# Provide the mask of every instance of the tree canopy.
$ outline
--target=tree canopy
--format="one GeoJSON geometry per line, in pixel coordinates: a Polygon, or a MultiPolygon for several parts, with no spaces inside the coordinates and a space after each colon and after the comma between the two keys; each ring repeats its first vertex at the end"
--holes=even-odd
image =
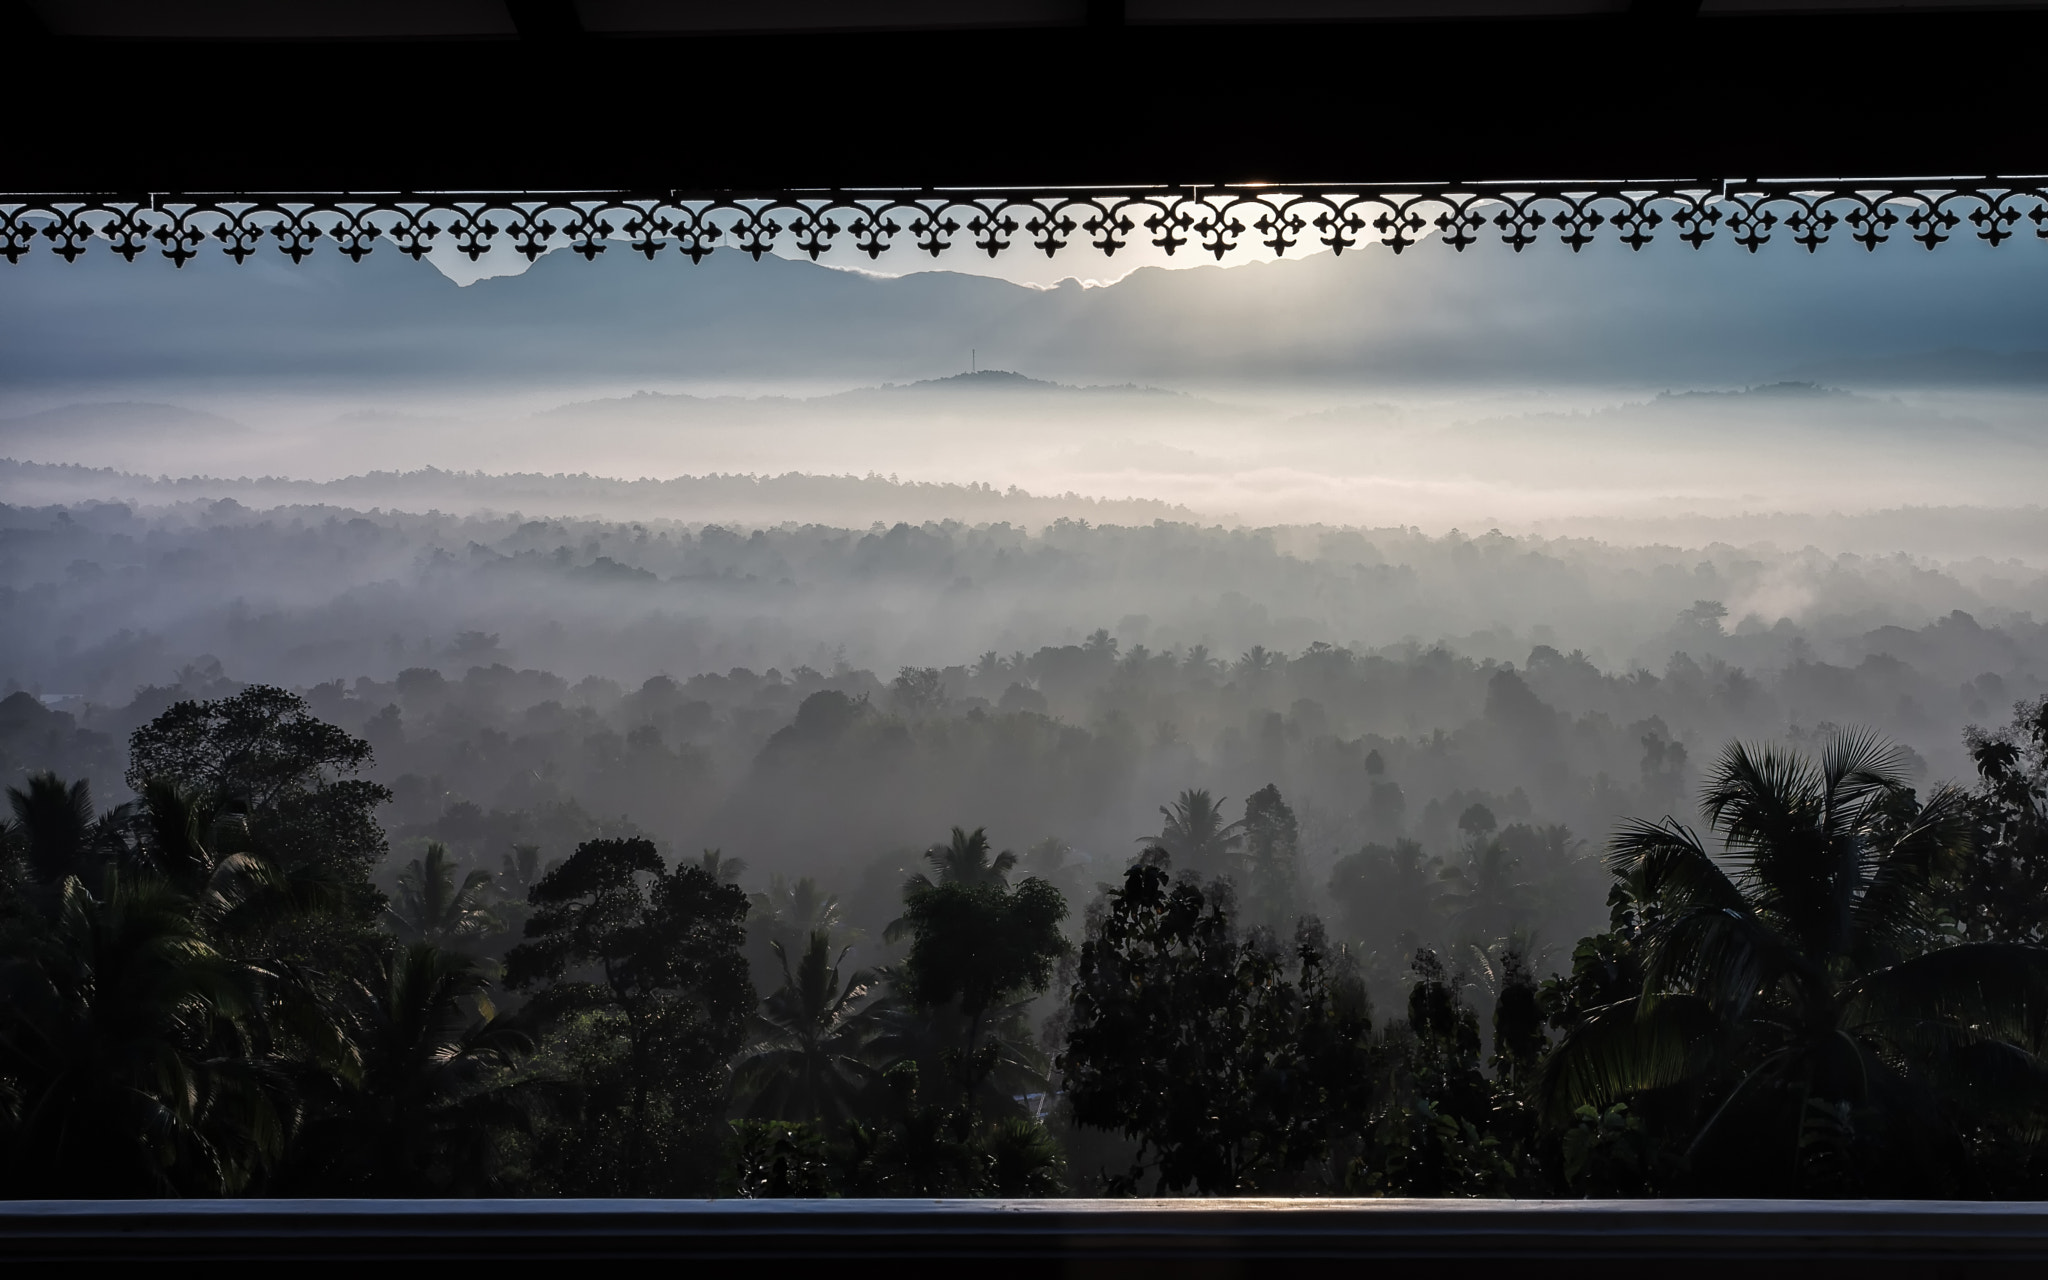
{"type": "Polygon", "coordinates": [[[1731,743],[1705,771],[1698,829],[1672,816],[1623,822],[1597,861],[1564,826],[1501,820],[1484,801],[1461,803],[1455,844],[1375,843],[1332,863],[1333,935],[1300,868],[1314,818],[1271,784],[1253,790],[1236,821],[1208,791],[1188,787],[1164,810],[1164,834],[1090,891],[1071,843],[1043,836],[1021,861],[977,826],[882,863],[853,885],[775,875],[749,895],[746,863],[717,849],[681,855],[636,832],[506,847],[489,866],[431,839],[388,861],[367,744],[318,723],[295,694],[258,689],[173,707],[135,733],[135,799],[101,810],[89,786],[35,771],[10,790],[0,860],[0,1192],[15,1196],[1351,1194],[1402,1196],[2042,1196],[2048,1190],[2047,715],[2031,702],[2003,729],[1970,735],[1976,785],[1914,788],[1907,750],[1866,731],[1832,731],[1813,746],[1731,743]],[[1608,926],[1577,939],[1561,972],[1527,924],[1542,895],[1605,892],[1608,926]],[[1349,945],[1359,916],[1400,931],[1392,950],[1349,945]]]}

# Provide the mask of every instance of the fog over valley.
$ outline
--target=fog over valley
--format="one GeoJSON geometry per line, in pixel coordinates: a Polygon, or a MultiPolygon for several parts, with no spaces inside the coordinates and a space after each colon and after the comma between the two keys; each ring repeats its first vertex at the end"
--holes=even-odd
{"type": "Polygon", "coordinates": [[[1963,247],[1940,274],[1899,253],[1871,264],[1679,254],[1433,251],[1130,274],[1111,286],[1039,288],[946,273],[889,278],[773,259],[678,271],[549,255],[527,272],[460,286],[411,263],[193,264],[27,261],[0,302],[5,587],[0,677],[41,700],[12,702],[10,768],[62,765],[119,795],[123,736],[173,701],[261,682],[306,691],[320,713],[372,743],[400,842],[440,836],[481,867],[515,832],[638,829],[675,853],[719,845],[766,873],[814,874],[845,892],[958,822],[1020,847],[1057,837],[1106,877],[1183,788],[1241,799],[1271,782],[1304,816],[1305,887],[1364,845],[1416,837],[1431,857],[1455,857],[1458,814],[1477,804],[1534,830],[1561,823],[1583,862],[1618,817],[1678,803],[1696,760],[1732,736],[1806,738],[1834,724],[1872,725],[1911,743],[1930,779],[1967,773],[1961,731],[2041,692],[2048,520],[2036,505],[2048,457],[2039,266],[1963,247]]]}
{"type": "MultiPolygon", "coordinates": [[[[188,904],[223,953],[337,985],[360,1039],[431,969],[466,1072],[417,1095],[446,1142],[415,1159],[357,1152],[343,1103],[313,1102],[269,1164],[209,1182],[298,1194],[1124,1194],[1142,1187],[1312,1194],[1637,1194],[1754,1187],[1751,1165],[1669,1141],[1729,1084],[1602,1092],[1541,1062],[1644,987],[1650,932],[1691,909],[1667,866],[1747,867],[1732,813],[1759,793],[1840,866],[1910,865],[1926,891],[1883,946],[2032,945],[2048,932],[2048,820],[2048,258],[2029,242],[1997,253],[1960,235],[1945,249],[1768,249],[1445,249],[1025,279],[715,254],[701,266],[562,254],[465,284],[405,258],[160,262],[36,254],[0,271],[0,767],[16,820],[0,827],[0,922],[81,920],[135,876],[188,904]],[[1321,1065],[1247,1066],[1231,1097],[1326,1069],[1357,1087],[1327,1136],[1175,1182],[1114,1082],[1170,1054],[1116,1058],[1112,954],[1139,965],[1191,1009],[1257,991],[1295,1039],[1352,1046],[1321,1065]],[[582,940],[588,903],[642,913],[619,947],[689,942],[645,971],[582,940]],[[1017,965],[975,995],[944,984],[1013,945],[1017,965]],[[914,1136],[943,1130],[953,1164],[917,1165],[914,1136]],[[1728,842],[1683,863],[1695,827],[1728,842]]],[[[2048,1160],[1998,1149],[2000,1187],[2041,1190],[2048,1160]]],[[[361,1066],[334,1067],[332,1093],[373,1091],[361,1066]]],[[[1731,895],[1711,920],[1778,918],[1731,895]]],[[[1901,1157],[1883,1187],[1936,1185],[1901,1157]]],[[[19,1096],[0,1053],[0,1132],[19,1096]]]]}
{"type": "MultiPolygon", "coordinates": [[[[1413,837],[1434,857],[1456,857],[1462,812],[1573,833],[1558,874],[1593,874],[1589,844],[1623,815],[1680,804],[1698,758],[1731,737],[1808,739],[1835,724],[1871,725],[1913,744],[1929,781],[1968,772],[1961,732],[2041,693],[2048,660],[2048,578],[2019,561],[1828,553],[1813,547],[1626,545],[1586,539],[1319,526],[1223,527],[1152,510],[975,491],[938,494],[985,518],[843,527],[410,512],[226,492],[14,464],[9,487],[128,485],[130,497],[5,508],[2,665],[10,673],[0,740],[10,769],[52,766],[120,795],[124,737],[173,702],[263,682],[303,690],[317,714],[370,742],[397,845],[438,837],[481,867],[514,841],[559,848],[600,830],[645,831],[675,853],[720,846],[766,873],[815,876],[844,892],[897,874],[934,831],[968,823],[1019,849],[1051,837],[1071,844],[1076,875],[1112,875],[1168,799],[1189,786],[1238,799],[1273,783],[1300,813],[1307,885],[1363,846],[1413,837]]],[[[881,480],[837,484],[822,501],[913,504],[936,499],[881,480]]],[[[1599,900],[1562,897],[1544,936],[1565,941],[1599,915],[1599,900]]],[[[414,475],[389,482],[489,498],[493,481],[414,475]]],[[[601,504],[605,487],[564,481],[565,503],[601,504]]],[[[744,484],[802,506],[812,485],[744,484]]],[[[546,502],[548,480],[512,481],[524,504],[546,502]]],[[[721,485],[697,481],[682,498],[717,506],[721,485]]]]}
{"type": "MultiPolygon", "coordinates": [[[[522,273],[459,285],[405,258],[216,261],[31,258],[10,269],[0,304],[0,456],[153,475],[324,479],[422,469],[617,477],[853,475],[1162,501],[1223,522],[1598,532],[1566,521],[2026,505],[2036,500],[2048,434],[2048,280],[2038,259],[1959,242],[1937,255],[1893,249],[1862,259],[1599,245],[1575,256],[1560,247],[1382,250],[1229,267],[1141,268],[1108,285],[1037,287],[940,270],[896,277],[718,253],[699,266],[551,253],[522,273]]],[[[967,511],[703,511],[534,506],[533,514],[654,514],[684,520],[979,518],[967,511]]]]}

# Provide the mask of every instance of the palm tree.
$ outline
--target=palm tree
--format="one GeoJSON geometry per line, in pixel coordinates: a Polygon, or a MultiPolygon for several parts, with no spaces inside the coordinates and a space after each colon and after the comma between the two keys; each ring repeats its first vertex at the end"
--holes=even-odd
{"type": "Polygon", "coordinates": [[[2024,1098],[2024,1121],[2038,1132],[2048,1068],[2038,1056],[2043,1010],[2048,1008],[2048,948],[1998,943],[1947,945],[1929,904],[1934,879],[1969,839],[1962,793],[1944,785],[1921,804],[1903,780],[1906,752],[1867,732],[1842,732],[1825,742],[1817,760],[1794,752],[1735,744],[1724,752],[1707,781],[1701,808],[1721,847],[1713,852],[1676,820],[1628,823],[1612,841],[1610,862],[1639,919],[1644,975],[1640,993],[1589,1012],[1545,1064],[1543,1091],[1553,1117],[1640,1091],[1669,1090],[1694,1098],[1702,1115],[1687,1153],[1712,1175],[1716,1155],[1739,1151],[1743,1177],[1797,1190],[1941,1186],[1942,1169],[1958,1167],[1962,1145],[1945,1116],[2024,1098]]]}
{"type": "Polygon", "coordinates": [[[1164,849],[1183,869],[1211,875],[1234,871],[1236,858],[1242,846],[1242,820],[1225,823],[1222,813],[1222,798],[1213,798],[1206,789],[1183,790],[1171,807],[1162,806],[1159,811],[1165,821],[1158,837],[1140,837],[1139,842],[1164,849]]]}
{"type": "Polygon", "coordinates": [[[261,973],[222,956],[205,938],[187,897],[159,878],[108,871],[97,895],[75,876],[63,880],[52,916],[34,924],[0,967],[0,1073],[14,1090],[7,1169],[0,1171],[0,1193],[16,1196],[232,1195],[246,1189],[278,1157],[286,1130],[273,1072],[263,1049],[265,998],[261,973]]]}
{"type": "Polygon", "coordinates": [[[915,1064],[928,1090],[944,1091],[941,1083],[969,1069],[974,1079],[967,1100],[982,1115],[1016,1110],[1019,1100],[1047,1093],[1050,1060],[1036,1042],[1031,1026],[1031,997],[994,1005],[974,1017],[956,1007],[921,1008],[905,993],[903,973],[891,966],[875,970],[872,979],[881,993],[862,1011],[872,1027],[863,1056],[882,1076],[905,1064],[915,1064]]]}
{"type": "Polygon", "coordinates": [[[473,868],[458,885],[455,878],[456,867],[445,845],[437,841],[428,843],[424,858],[414,860],[398,875],[396,899],[387,909],[387,918],[402,940],[442,944],[471,939],[499,930],[503,925],[483,903],[493,880],[491,872],[473,868]]]}
{"type": "Polygon", "coordinates": [[[365,1077],[382,1076],[380,1093],[417,1108],[431,1107],[458,1097],[490,1069],[505,1066],[531,1045],[523,1031],[499,1016],[489,996],[491,983],[485,965],[472,958],[424,942],[393,948],[377,962],[373,983],[357,985],[361,1000],[355,1041],[364,1055],[365,1077]]]}
{"type": "Polygon", "coordinates": [[[819,930],[831,931],[843,927],[843,913],[836,895],[826,894],[813,877],[801,877],[791,883],[778,874],[771,876],[769,890],[750,895],[750,924],[769,930],[775,940],[805,938],[819,930]]]}
{"type": "Polygon", "coordinates": [[[149,861],[159,873],[174,883],[188,886],[207,877],[216,860],[214,849],[219,845],[224,815],[205,798],[169,779],[155,778],[144,781],[141,800],[145,844],[149,861]]]}
{"type": "Polygon", "coordinates": [[[127,822],[129,807],[123,805],[96,819],[89,783],[83,779],[67,784],[49,771],[30,774],[25,789],[9,787],[6,792],[29,875],[40,884],[55,885],[74,874],[97,880],[97,871],[117,846],[117,831],[127,822]]]}
{"type": "Polygon", "coordinates": [[[1444,867],[1438,877],[1446,886],[1440,898],[1452,929],[1463,939],[1489,943],[1503,938],[1534,915],[1530,886],[1519,879],[1520,860],[1499,837],[1474,841],[1462,865],[1444,867]]]}
{"type": "Polygon", "coordinates": [[[424,941],[390,947],[377,961],[367,980],[355,982],[344,1001],[349,1062],[340,1073],[345,1087],[336,1105],[300,1145],[312,1154],[298,1190],[401,1193],[444,1191],[444,1180],[467,1180],[470,1190],[483,1190],[490,1128],[519,1120],[507,1098],[490,1087],[492,1074],[513,1065],[534,1046],[523,1029],[498,1014],[489,997],[490,979],[478,961],[424,941]]]}
{"type": "Polygon", "coordinates": [[[1075,859],[1072,844],[1056,836],[1048,836],[1029,846],[1022,857],[1021,865],[1026,874],[1049,882],[1070,900],[1080,897],[1080,877],[1084,867],[1075,859]]]}
{"type": "MultiPolygon", "coordinates": [[[[985,885],[1000,889],[1008,888],[1007,875],[1017,866],[1017,855],[1010,850],[995,853],[983,827],[969,832],[955,825],[951,830],[949,842],[931,845],[923,855],[938,875],[937,884],[985,885]]],[[[906,901],[918,892],[933,889],[935,881],[924,873],[915,873],[906,880],[903,891],[906,901]]],[[[898,917],[884,929],[884,940],[895,944],[908,934],[907,917],[898,917]]]]}
{"type": "Polygon", "coordinates": [[[501,856],[500,884],[512,886],[519,898],[523,899],[527,891],[557,863],[543,862],[540,845],[530,843],[514,844],[510,852],[501,856]]]}
{"type": "Polygon", "coordinates": [[[783,971],[784,985],[764,1001],[756,1017],[757,1040],[737,1069],[742,1090],[752,1095],[746,1110],[750,1118],[818,1121],[836,1126],[853,1119],[857,1096],[875,1077],[860,1055],[875,1028],[862,1005],[869,993],[870,975],[862,971],[841,976],[849,948],[832,957],[828,930],[811,931],[807,946],[794,969],[780,941],[770,944],[783,971]]]}
{"type": "Polygon", "coordinates": [[[701,852],[699,866],[718,884],[737,884],[747,868],[746,860],[722,854],[722,849],[706,849],[701,852]]]}
{"type": "MultiPolygon", "coordinates": [[[[1004,887],[1007,883],[1007,876],[1017,865],[1017,856],[1011,851],[993,852],[984,827],[968,832],[957,826],[952,828],[949,842],[930,845],[924,856],[938,874],[938,883],[955,883],[1004,887]]],[[[920,873],[909,881],[912,887],[929,885],[933,882],[920,873]]]]}
{"type": "MultiPolygon", "coordinates": [[[[241,814],[227,812],[207,798],[165,778],[145,781],[140,804],[147,864],[191,901],[193,921],[204,928],[214,945],[225,946],[273,919],[275,913],[293,910],[291,883],[267,860],[251,852],[224,852],[222,843],[247,834],[241,814]]],[[[301,902],[318,896],[301,893],[301,902]]]]}

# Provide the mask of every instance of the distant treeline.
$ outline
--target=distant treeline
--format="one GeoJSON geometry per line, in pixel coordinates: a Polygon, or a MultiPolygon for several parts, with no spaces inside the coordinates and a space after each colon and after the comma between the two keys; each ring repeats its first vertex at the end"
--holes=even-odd
{"type": "Polygon", "coordinates": [[[1891,637],[1961,611],[2004,637],[1989,647],[1967,643],[1940,665],[1943,680],[2022,671],[2048,611],[2048,573],[2026,564],[1851,555],[1716,543],[1692,547],[1385,528],[1228,528],[1159,520],[1134,525],[1059,516],[1040,528],[1011,519],[855,525],[780,520],[769,523],[370,511],[317,503],[262,509],[222,496],[157,506],[112,502],[0,507],[0,677],[109,704],[207,654],[241,676],[294,686],[444,663],[458,676],[471,657],[455,640],[468,631],[499,636],[497,660],[629,682],[744,667],[944,665],[975,653],[1075,643],[1100,627],[1157,651],[1301,650],[1320,641],[1359,652],[1440,643],[1476,657],[1519,662],[1537,645],[1582,650],[1602,671],[1661,670],[1676,650],[1766,673],[1802,660],[1853,664],[1882,651],[1922,667],[1923,646],[1896,647],[1891,637]],[[1700,600],[1727,610],[1709,629],[1681,621],[1700,600]]]}
{"type": "Polygon", "coordinates": [[[124,502],[153,506],[225,498],[260,506],[323,506],[427,511],[523,513],[530,516],[670,520],[697,524],[716,520],[780,524],[794,511],[806,522],[856,523],[939,520],[1006,521],[1036,527],[1062,517],[1122,524],[1195,518],[1184,506],[1143,498],[1099,498],[1072,493],[1034,494],[1013,486],[904,480],[884,475],[830,475],[790,472],[778,475],[718,474],[626,479],[580,474],[503,474],[426,468],[403,472],[373,472],[324,482],[273,477],[149,477],[103,468],[0,460],[0,489],[11,501],[41,504],[124,502]]]}

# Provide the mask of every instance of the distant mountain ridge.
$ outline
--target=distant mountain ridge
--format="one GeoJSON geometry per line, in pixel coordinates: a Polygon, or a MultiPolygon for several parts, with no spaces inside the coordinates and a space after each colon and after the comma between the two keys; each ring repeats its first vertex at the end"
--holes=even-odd
{"type": "Polygon", "coordinates": [[[1979,385],[2037,387],[2048,383],[2048,350],[1997,351],[1971,347],[1951,347],[1875,358],[1840,359],[1804,366],[1789,372],[1787,376],[1829,382],[1847,382],[1869,387],[1979,385]]]}
{"type": "Polygon", "coordinates": [[[1521,255],[1481,244],[1468,253],[1375,251],[1225,268],[1139,269],[1110,286],[1037,289],[942,271],[878,278],[800,261],[715,254],[699,266],[668,270],[606,254],[595,263],[551,253],[526,272],[458,287],[431,267],[378,250],[358,265],[326,253],[295,267],[262,259],[245,267],[208,253],[184,268],[92,251],[73,264],[41,254],[8,268],[0,300],[0,388],[214,378],[445,383],[629,385],[638,380],[941,382],[977,349],[988,362],[1071,383],[1277,380],[1419,385],[1482,379],[1534,384],[1732,384],[1790,377],[1858,386],[1937,376],[2040,381],[2048,352],[2048,254],[1954,246],[1937,255],[1819,253],[1810,259],[1775,244],[1753,260],[1722,240],[1699,252],[1663,239],[1638,254],[1537,244],[1521,255]]]}
{"type": "Polygon", "coordinates": [[[1132,395],[1192,398],[1186,393],[1130,382],[1118,384],[1071,384],[1032,377],[1019,372],[997,369],[981,369],[972,372],[922,380],[906,384],[884,383],[875,388],[839,393],[849,395],[868,390],[883,392],[926,391],[981,391],[992,390],[1089,395],[1132,395]]]}
{"type": "Polygon", "coordinates": [[[0,419],[0,439],[47,431],[86,432],[172,431],[229,434],[249,431],[246,424],[215,414],[164,403],[123,401],[72,403],[24,415],[0,419]]]}
{"type": "Polygon", "coordinates": [[[1999,433],[1981,419],[1811,381],[1781,381],[1731,390],[1667,390],[1649,398],[1576,413],[1537,412],[1475,420],[1452,428],[1449,436],[1476,439],[1503,437],[1540,430],[1553,440],[1600,448],[1618,447],[1654,432],[1668,445],[1713,454],[1740,441],[1789,448],[1802,444],[1821,448],[1845,440],[1867,445],[1878,439],[1910,442],[1917,439],[1992,442],[2034,460],[2041,455],[2043,440],[1999,433]]]}
{"type": "Polygon", "coordinates": [[[880,402],[898,410],[905,406],[932,407],[960,397],[997,396],[1029,396],[1076,407],[1112,401],[1118,410],[1128,410],[1134,401],[1153,407],[1212,413],[1236,413],[1233,407],[1187,393],[1136,383],[1079,385],[1038,378],[1010,370],[987,369],[906,383],[886,382],[812,396],[766,395],[751,396],[729,395],[710,396],[640,390],[629,395],[572,402],[537,412],[535,418],[552,418],[596,414],[658,415],[670,412],[744,414],[791,411],[826,412],[842,408],[863,408],[880,402]]]}

